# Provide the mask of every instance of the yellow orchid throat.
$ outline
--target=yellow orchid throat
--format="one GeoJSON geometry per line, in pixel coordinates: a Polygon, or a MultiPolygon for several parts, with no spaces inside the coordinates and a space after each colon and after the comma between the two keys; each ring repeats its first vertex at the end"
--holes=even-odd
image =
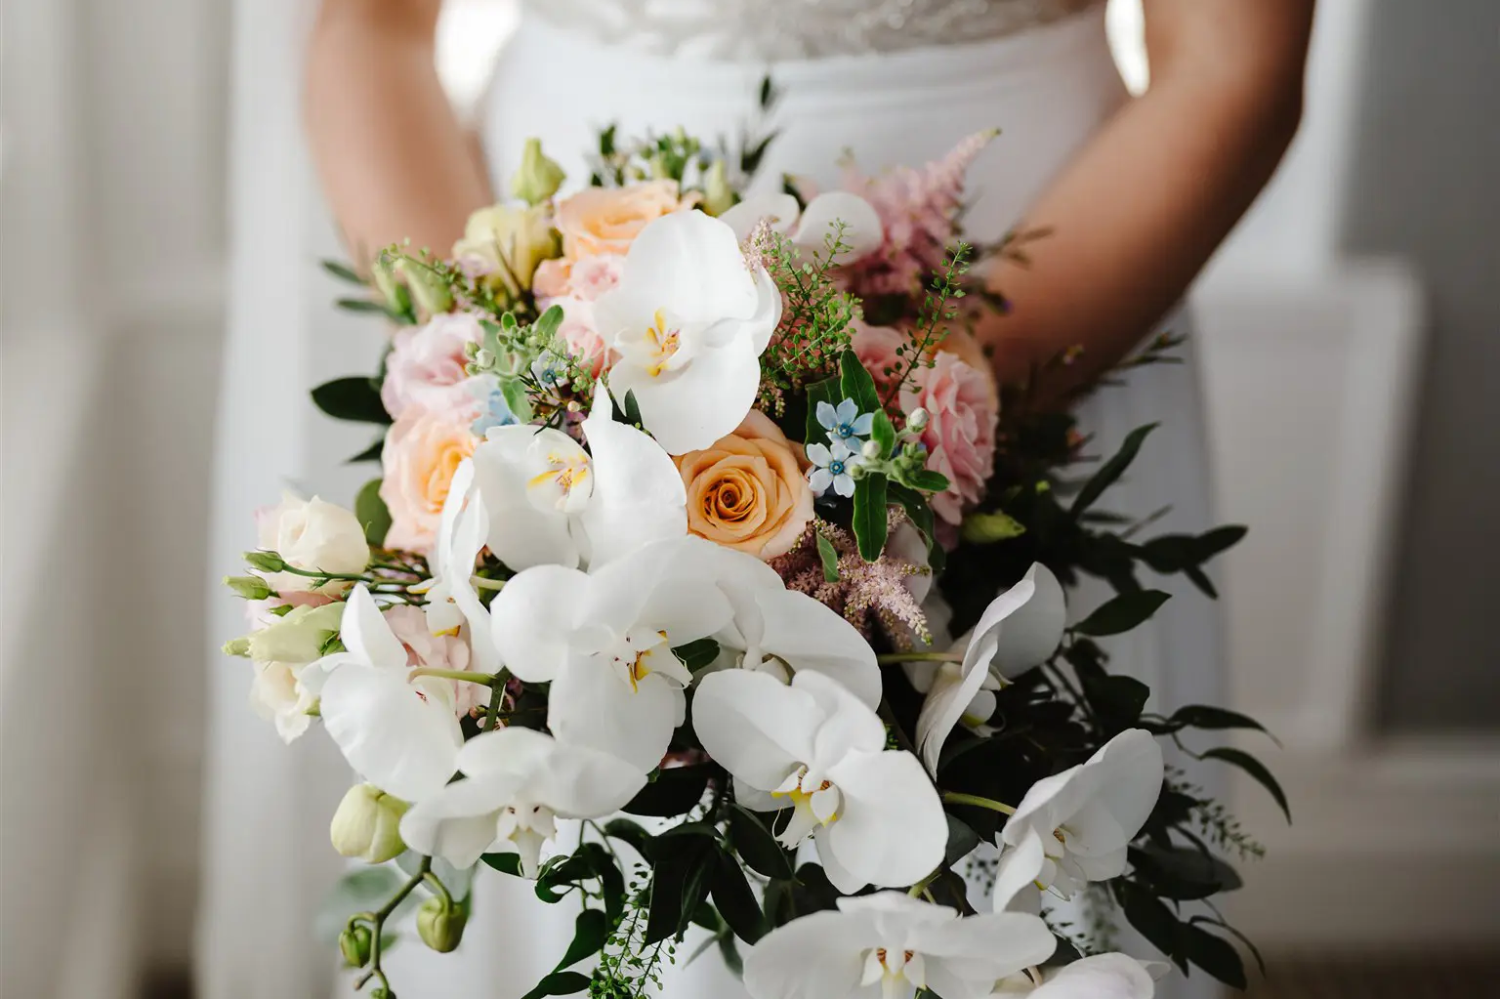
{"type": "Polygon", "coordinates": [[[681,346],[680,329],[668,326],[663,308],[654,312],[654,323],[647,328],[646,333],[653,362],[646,367],[647,373],[652,377],[658,377],[666,368],[681,346]]]}

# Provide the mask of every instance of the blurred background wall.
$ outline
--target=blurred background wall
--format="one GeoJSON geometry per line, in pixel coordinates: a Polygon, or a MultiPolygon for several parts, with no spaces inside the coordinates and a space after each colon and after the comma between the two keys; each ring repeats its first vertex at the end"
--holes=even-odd
{"type": "MultiPolygon", "coordinates": [[[[1488,604],[1500,581],[1497,446],[1500,278],[1500,8],[1491,0],[1322,0],[1305,128],[1272,190],[1209,270],[1197,293],[1223,516],[1254,528],[1225,566],[1235,706],[1266,719],[1285,746],[1246,742],[1285,778],[1297,823],[1289,828],[1257,788],[1236,786],[1236,807],[1269,849],[1232,913],[1271,952],[1500,943],[1500,644],[1488,604]]],[[[229,567],[206,565],[208,465],[224,309],[226,126],[231,0],[11,0],[4,9],[0,151],[0,414],[3,418],[3,670],[0,674],[0,990],[7,998],[128,996],[179,974],[191,953],[204,678],[208,664],[204,581],[229,567]]],[[[446,73],[457,92],[477,92],[508,13],[485,0],[456,0],[445,31],[446,73]]],[[[1125,63],[1139,76],[1138,11],[1122,1],[1113,13],[1125,63]]]]}

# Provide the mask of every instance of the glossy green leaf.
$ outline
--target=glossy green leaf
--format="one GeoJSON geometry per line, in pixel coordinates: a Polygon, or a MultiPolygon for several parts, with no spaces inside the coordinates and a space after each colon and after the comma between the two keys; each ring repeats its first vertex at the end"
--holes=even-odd
{"type": "Polygon", "coordinates": [[[1159,424],[1153,423],[1136,429],[1127,436],[1119,451],[1107,461],[1083,487],[1076,496],[1070,508],[1070,514],[1076,518],[1089,508],[1124,472],[1136,458],[1145,439],[1159,424]]]}
{"type": "Polygon", "coordinates": [[[1267,767],[1252,755],[1243,751],[1228,747],[1219,747],[1203,752],[1199,757],[1203,759],[1217,759],[1238,767],[1248,774],[1265,788],[1281,808],[1288,822],[1292,821],[1288,800],[1282,787],[1267,767]]]}
{"type": "Polygon", "coordinates": [[[838,560],[839,556],[832,542],[821,533],[815,533],[816,541],[825,581],[831,583],[838,582],[839,578],[838,560]]]}
{"type": "Polygon", "coordinates": [[[350,376],[332,380],[315,387],[311,393],[314,404],[325,414],[340,420],[388,425],[393,421],[381,401],[379,388],[371,378],[359,376],[350,376]]]}
{"type": "Polygon", "coordinates": [[[388,531],[392,524],[392,519],[387,506],[380,494],[382,479],[377,478],[371,480],[364,485],[356,496],[354,507],[355,516],[362,526],[368,543],[377,547],[383,546],[388,531]]]}
{"type": "Polygon", "coordinates": [[[1074,628],[1078,633],[1094,637],[1110,636],[1130,631],[1150,619],[1170,597],[1168,593],[1156,590],[1137,590],[1118,595],[1099,607],[1074,628]]]}
{"type": "Polygon", "coordinates": [[[854,497],[852,524],[861,557],[868,562],[876,561],[884,549],[888,528],[887,503],[887,477],[880,474],[862,476],[857,482],[854,497]]]}

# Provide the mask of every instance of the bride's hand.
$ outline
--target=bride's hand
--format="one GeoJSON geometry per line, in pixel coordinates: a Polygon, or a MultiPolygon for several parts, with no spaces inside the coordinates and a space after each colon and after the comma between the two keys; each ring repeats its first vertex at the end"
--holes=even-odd
{"type": "Polygon", "coordinates": [[[442,0],[323,0],[309,48],[305,95],[307,132],[324,190],[350,251],[362,262],[382,246],[409,237],[415,247],[428,246],[443,256],[462,231],[469,213],[493,200],[483,166],[441,86],[434,63],[435,31],[442,0]]]}
{"type": "Polygon", "coordinates": [[[1059,396],[1115,365],[1156,328],[1271,176],[1297,128],[1301,115],[1303,74],[1315,0],[1143,0],[1152,79],[1148,92],[1124,105],[1035,204],[1025,225],[1052,233],[1026,244],[1027,266],[1002,259],[986,279],[1013,304],[1009,315],[989,320],[978,333],[993,353],[999,379],[1010,384],[1024,379],[1030,368],[1069,348],[1083,348],[1075,362],[1048,389],[1059,396]]]}

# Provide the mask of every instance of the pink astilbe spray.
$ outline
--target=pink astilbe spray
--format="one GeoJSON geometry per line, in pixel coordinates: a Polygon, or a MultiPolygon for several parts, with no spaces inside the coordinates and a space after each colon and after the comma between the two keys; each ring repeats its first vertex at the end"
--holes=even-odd
{"type": "MultiPolygon", "coordinates": [[[[930,568],[895,556],[889,548],[876,562],[866,562],[858,552],[857,542],[850,531],[816,518],[791,550],[767,563],[781,575],[788,589],[808,594],[842,615],[868,639],[875,637],[877,627],[901,649],[910,645],[913,635],[921,642],[931,642],[928,621],[910,584],[914,577],[930,575],[930,568]],[[815,535],[822,534],[837,551],[838,580],[830,583],[826,578],[815,535]]],[[[890,528],[892,532],[906,520],[904,512],[894,507],[890,513],[890,528]]]]}
{"type": "Polygon", "coordinates": [[[884,231],[883,243],[875,252],[850,265],[845,276],[851,290],[860,296],[919,295],[926,278],[943,266],[947,250],[957,236],[957,220],[963,205],[965,174],[974,160],[999,131],[987,130],[966,137],[945,156],[920,168],[896,167],[874,177],[865,176],[851,159],[844,163],[843,187],[871,202],[881,220],[884,231]]]}

